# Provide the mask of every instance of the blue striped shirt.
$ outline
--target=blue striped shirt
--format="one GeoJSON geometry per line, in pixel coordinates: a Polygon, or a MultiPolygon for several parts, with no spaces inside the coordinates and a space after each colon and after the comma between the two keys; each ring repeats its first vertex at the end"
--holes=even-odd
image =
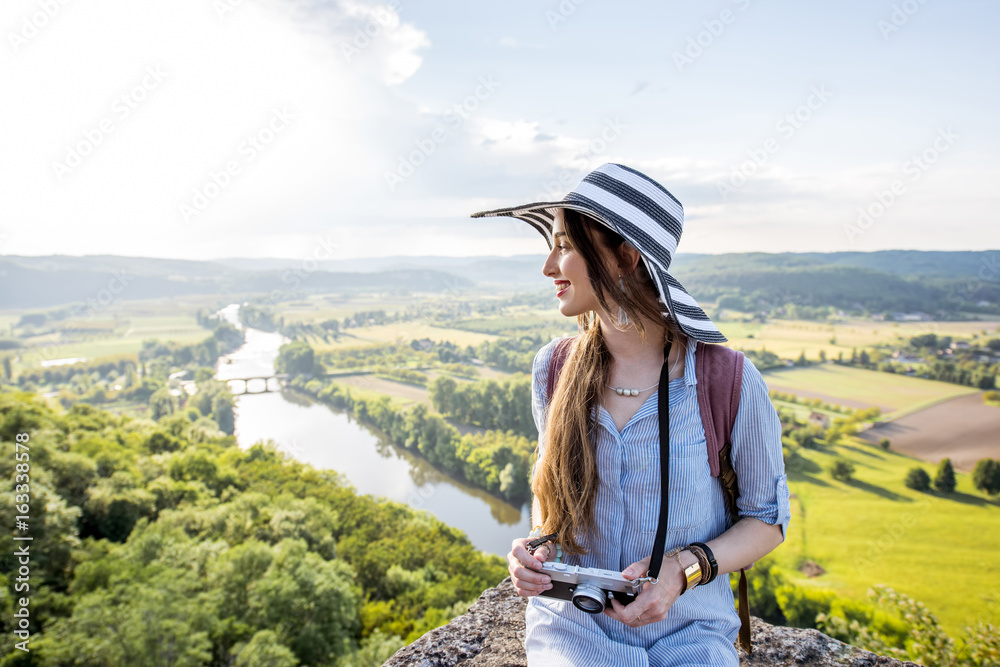
{"type": "MultiPolygon", "coordinates": [[[[662,621],[634,629],[603,614],[587,614],[565,601],[533,595],[527,604],[525,645],[529,666],[591,665],[654,666],[681,665],[738,666],[738,657],[734,645],[740,625],[728,576],[719,576],[715,581],[681,595],[662,621]]],[[[600,480],[595,505],[598,535],[585,556],[567,555],[562,559],[569,564],[620,571],[651,554],[659,515],[660,493],[658,389],[651,394],[620,432],[604,406],[595,406],[590,415],[597,414],[596,449],[600,480]]],[[[726,508],[721,483],[710,475],[705,436],[696,396],[695,340],[688,336],[684,376],[669,382],[670,437],[669,510],[666,548],[708,541],[726,531],[726,508]]],[[[740,404],[732,435],[732,460],[740,490],[738,505],[742,517],[755,517],[771,525],[780,524],[785,536],[790,518],[788,489],[781,448],[781,426],[760,371],[746,358],[744,365],[740,404]]],[[[537,351],[532,370],[532,411],[539,434],[539,458],[544,457],[544,437],[547,408],[546,381],[550,358],[555,345],[555,339],[537,351]]]]}

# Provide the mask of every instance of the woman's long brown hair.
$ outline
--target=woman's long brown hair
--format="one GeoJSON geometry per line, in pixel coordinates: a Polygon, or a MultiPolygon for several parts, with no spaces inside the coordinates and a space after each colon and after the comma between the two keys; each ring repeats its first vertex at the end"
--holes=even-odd
{"type": "MultiPolygon", "coordinates": [[[[567,553],[583,554],[588,552],[583,545],[595,531],[594,506],[599,482],[594,439],[596,424],[590,418],[591,411],[599,404],[610,375],[612,358],[603,338],[599,318],[594,310],[577,316],[580,334],[570,350],[550,399],[544,437],[544,454],[537,464],[531,488],[540,505],[543,534],[558,533],[560,544],[567,553]]],[[[642,339],[646,341],[646,329],[642,320],[662,321],[666,328],[663,343],[677,341],[680,333],[675,323],[662,314],[667,308],[659,302],[657,290],[642,260],[628,276],[624,270],[610,268],[628,266],[624,237],[582,213],[562,208],[568,240],[584,259],[592,287],[599,303],[606,312],[616,314],[619,304],[631,321],[628,327],[637,329],[642,339]],[[625,288],[623,293],[617,279],[620,271],[625,288]],[[608,300],[609,294],[614,294],[614,307],[608,300]]]]}

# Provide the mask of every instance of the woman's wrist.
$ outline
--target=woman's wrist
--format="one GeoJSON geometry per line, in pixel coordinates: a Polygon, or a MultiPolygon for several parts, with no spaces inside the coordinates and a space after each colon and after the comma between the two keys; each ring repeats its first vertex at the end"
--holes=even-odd
{"type": "Polygon", "coordinates": [[[701,582],[702,585],[712,583],[718,575],[718,564],[715,558],[714,553],[705,543],[699,542],[695,542],[688,546],[693,551],[698,558],[703,571],[703,578],[701,582]]]}
{"type": "Polygon", "coordinates": [[[676,562],[680,580],[681,594],[685,593],[698,585],[703,577],[699,560],[695,554],[686,547],[678,547],[673,549],[665,554],[665,558],[676,562]]]}

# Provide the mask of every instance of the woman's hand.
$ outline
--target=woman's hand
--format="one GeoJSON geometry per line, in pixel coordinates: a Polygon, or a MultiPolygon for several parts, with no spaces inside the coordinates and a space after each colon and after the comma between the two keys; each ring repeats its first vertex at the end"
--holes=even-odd
{"type": "Polygon", "coordinates": [[[533,539],[529,537],[513,539],[511,551],[507,554],[508,568],[514,586],[520,596],[524,597],[535,596],[544,591],[552,588],[550,576],[539,571],[549,555],[549,544],[542,545],[532,555],[528,553],[526,545],[533,539]]]}
{"type": "MultiPolygon", "coordinates": [[[[644,584],[638,596],[629,605],[624,605],[611,597],[611,608],[606,607],[603,613],[633,628],[639,627],[664,620],[668,611],[684,590],[682,581],[683,574],[675,558],[664,558],[656,584],[648,583],[644,584]]],[[[631,565],[622,572],[623,577],[630,581],[646,574],[649,568],[650,556],[631,565]]]]}

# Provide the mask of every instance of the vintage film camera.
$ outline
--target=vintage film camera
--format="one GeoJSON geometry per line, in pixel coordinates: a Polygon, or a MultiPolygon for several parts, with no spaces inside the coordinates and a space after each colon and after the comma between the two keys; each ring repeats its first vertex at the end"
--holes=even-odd
{"type": "MultiPolygon", "coordinates": [[[[624,578],[620,572],[571,565],[560,562],[543,562],[541,571],[551,577],[552,588],[542,592],[541,596],[570,601],[580,610],[593,614],[603,613],[612,596],[623,605],[627,605],[635,600],[645,583],[656,583],[656,578],[645,576],[630,580],[624,578]]],[[[542,545],[555,539],[558,535],[552,534],[534,539],[525,546],[529,554],[533,554],[542,545]]]]}
{"type": "Polygon", "coordinates": [[[553,562],[543,562],[541,571],[551,577],[552,588],[539,595],[570,601],[580,610],[593,614],[602,613],[612,596],[625,606],[634,600],[641,590],[643,583],[651,580],[644,577],[631,581],[624,578],[621,573],[594,568],[589,568],[553,562]]]}

